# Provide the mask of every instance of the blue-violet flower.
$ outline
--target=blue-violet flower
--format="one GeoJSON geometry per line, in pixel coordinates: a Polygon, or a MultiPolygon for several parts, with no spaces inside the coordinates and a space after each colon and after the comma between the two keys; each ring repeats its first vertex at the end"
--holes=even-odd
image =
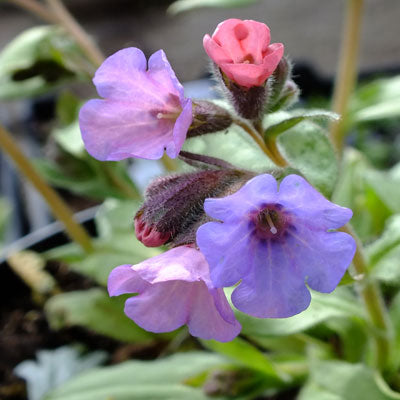
{"type": "Polygon", "coordinates": [[[232,295],[232,302],[239,310],[254,316],[264,318],[280,318],[293,316],[307,308],[311,299],[307,286],[317,291],[329,293],[337,286],[354,256],[356,245],[354,239],[346,233],[333,231],[348,222],[352,215],[352,211],[334,204],[327,200],[302,177],[295,175],[285,177],[278,188],[275,178],[271,175],[264,174],[251,179],[237,192],[224,198],[206,199],[204,208],[207,214],[218,221],[204,224],[197,230],[197,244],[209,263],[211,279],[215,287],[231,286],[242,280],[232,295]]]}
{"type": "Polygon", "coordinates": [[[163,51],[159,50],[149,58],[148,67],[146,59],[142,51],[137,48],[125,48],[107,58],[97,71],[93,81],[99,94],[103,99],[93,99],[87,102],[81,109],[79,118],[83,141],[88,152],[94,157],[103,161],[116,161],[131,157],[150,159],[161,159],[165,149],[168,156],[172,158],[177,157],[193,119],[191,100],[184,97],[183,88],[177,79],[163,51]]]}
{"type": "Polygon", "coordinates": [[[180,246],[135,265],[123,265],[116,268],[111,272],[108,281],[108,289],[111,296],[127,293],[138,293],[138,295],[128,299],[125,304],[125,314],[143,328],[152,332],[168,332],[176,329],[183,325],[188,325],[190,334],[206,339],[213,339],[224,342],[231,340],[239,334],[241,327],[237,321],[222,289],[217,289],[212,286],[209,276],[209,267],[203,255],[193,247],[187,246],[180,246]]]}

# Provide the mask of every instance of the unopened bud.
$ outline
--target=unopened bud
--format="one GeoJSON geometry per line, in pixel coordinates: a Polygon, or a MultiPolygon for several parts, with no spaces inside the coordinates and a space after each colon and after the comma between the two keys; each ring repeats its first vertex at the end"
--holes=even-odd
{"type": "Polygon", "coordinates": [[[157,246],[167,243],[174,245],[190,244],[195,242],[196,229],[206,217],[203,206],[205,198],[225,196],[239,189],[245,182],[253,177],[253,173],[232,169],[214,169],[185,174],[168,176],[157,179],[150,184],[145,193],[145,201],[135,217],[135,229],[137,237],[145,245],[151,247],[157,246]]]}
{"type": "Polygon", "coordinates": [[[261,86],[244,87],[231,80],[216,66],[215,67],[214,73],[217,79],[221,82],[220,87],[227,98],[233,106],[238,115],[245,119],[254,120],[258,120],[263,112],[264,106],[268,96],[269,90],[269,80],[265,81],[261,86]]]}
{"type": "Polygon", "coordinates": [[[188,132],[187,137],[193,137],[205,134],[212,133],[227,129],[232,123],[232,118],[229,112],[225,109],[209,101],[197,100],[193,102],[193,121],[188,132]]]}
{"type": "Polygon", "coordinates": [[[271,83],[271,90],[269,98],[267,107],[268,109],[274,107],[281,95],[287,81],[291,77],[292,65],[286,57],[283,57],[280,61],[272,76],[271,83]]]}
{"type": "Polygon", "coordinates": [[[290,79],[286,81],[286,82],[284,87],[281,92],[280,96],[270,110],[272,112],[277,111],[281,109],[287,108],[297,101],[300,95],[300,90],[296,83],[290,79]]]}

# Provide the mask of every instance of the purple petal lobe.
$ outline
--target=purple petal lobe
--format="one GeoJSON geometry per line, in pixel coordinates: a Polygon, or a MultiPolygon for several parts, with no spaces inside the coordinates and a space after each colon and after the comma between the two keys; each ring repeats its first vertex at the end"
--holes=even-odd
{"type": "Polygon", "coordinates": [[[250,223],[246,221],[238,224],[212,222],[202,225],[197,232],[197,243],[201,251],[207,259],[210,266],[210,271],[211,279],[215,287],[225,287],[234,285],[245,275],[249,268],[248,257],[248,249],[251,248],[251,238],[252,232],[247,232],[243,225],[250,223]]]}
{"type": "Polygon", "coordinates": [[[264,318],[284,318],[292,316],[306,309],[310,303],[311,297],[309,292],[305,285],[304,278],[301,271],[293,265],[285,247],[281,242],[271,242],[267,245],[264,243],[259,243],[258,247],[253,253],[249,255],[249,262],[253,265],[252,273],[248,274],[234,291],[232,295],[232,303],[240,310],[255,317],[264,318]]]}
{"type": "Polygon", "coordinates": [[[261,203],[272,203],[276,201],[277,197],[277,183],[274,176],[265,174],[257,176],[249,181],[237,192],[227,197],[215,199],[206,199],[204,207],[207,214],[212,217],[219,220],[225,221],[233,219],[242,220],[243,215],[246,215],[259,209],[261,203]]]}
{"type": "Polygon", "coordinates": [[[183,88],[177,79],[163,51],[158,51],[150,57],[148,70],[146,70],[146,60],[141,50],[134,48],[128,48],[118,52],[106,59],[95,75],[94,82],[100,95],[105,100],[91,100],[82,107],[79,117],[83,140],[88,151],[92,156],[100,160],[116,161],[131,157],[151,159],[160,159],[166,149],[168,156],[176,157],[180,151],[193,118],[191,100],[184,97],[183,88]]]}
{"type": "Polygon", "coordinates": [[[307,219],[308,223],[323,230],[340,228],[352,218],[352,212],[350,209],[336,205],[328,200],[316,190],[302,177],[295,175],[289,175],[282,180],[279,189],[279,202],[287,208],[291,212],[300,218],[307,219]]]}
{"type": "Polygon", "coordinates": [[[323,292],[331,292],[337,286],[355,254],[356,245],[354,239],[345,233],[331,231],[344,225],[352,216],[351,210],[333,204],[323,196],[300,176],[292,175],[284,177],[277,192],[277,184],[273,176],[265,174],[255,177],[234,194],[221,199],[206,199],[205,208],[208,215],[220,221],[203,224],[197,231],[197,243],[209,264],[211,281],[215,287],[231,286],[239,282],[232,295],[232,302],[240,310],[256,317],[267,318],[283,318],[292,316],[307,308],[311,299],[307,284],[310,288],[323,292]]]}

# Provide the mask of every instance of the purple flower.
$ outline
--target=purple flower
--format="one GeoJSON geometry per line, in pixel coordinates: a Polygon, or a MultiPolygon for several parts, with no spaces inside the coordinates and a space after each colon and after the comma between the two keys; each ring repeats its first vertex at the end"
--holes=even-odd
{"type": "Polygon", "coordinates": [[[354,239],[346,233],[331,231],[344,225],[352,217],[352,211],[334,204],[326,199],[300,176],[292,175],[285,177],[280,184],[279,191],[274,176],[264,174],[253,178],[234,194],[221,199],[206,199],[205,204],[205,213],[221,222],[210,222],[203,225],[197,230],[197,243],[209,263],[211,279],[215,287],[231,286],[242,280],[232,295],[232,302],[239,310],[254,316],[264,318],[280,318],[293,316],[307,308],[312,298],[305,283],[312,289],[328,293],[335,289],[354,256],[356,245],[354,239]]]}
{"type": "Polygon", "coordinates": [[[203,255],[197,250],[188,246],[180,246],[133,266],[123,265],[116,268],[111,272],[108,282],[108,288],[110,296],[114,296],[126,293],[138,293],[137,296],[129,298],[125,304],[125,314],[144,329],[154,332],[167,332],[172,331],[186,324],[191,334],[205,339],[215,339],[223,342],[230,341],[239,334],[241,327],[236,320],[233,312],[227,301],[223,290],[214,288],[209,278],[209,267],[203,255]]]}
{"type": "Polygon", "coordinates": [[[163,51],[159,50],[149,58],[148,69],[146,59],[142,51],[136,48],[127,48],[117,52],[105,60],[96,73],[93,81],[99,94],[104,100],[94,99],[87,102],[81,109],[79,118],[83,141],[88,152],[94,157],[103,161],[116,161],[131,157],[150,159],[161,159],[165,149],[169,157],[174,158],[178,155],[192,121],[192,101],[184,97],[183,88],[177,79],[163,51]]]}

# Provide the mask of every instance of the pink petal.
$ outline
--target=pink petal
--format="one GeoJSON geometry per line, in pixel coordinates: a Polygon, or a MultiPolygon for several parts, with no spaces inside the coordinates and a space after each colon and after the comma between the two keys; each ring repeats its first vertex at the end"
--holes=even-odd
{"type": "Polygon", "coordinates": [[[159,255],[146,260],[132,267],[138,274],[143,279],[151,284],[176,280],[189,282],[204,281],[209,282],[209,274],[208,265],[202,253],[194,248],[187,246],[179,246],[159,255]]]}
{"type": "Polygon", "coordinates": [[[130,157],[134,157],[150,159],[158,159],[162,157],[165,148],[171,144],[174,122],[166,119],[159,120],[152,113],[150,108],[145,108],[144,103],[140,109],[133,103],[116,101],[100,100],[95,99],[87,102],[80,110],[79,118],[82,137],[88,152],[94,157],[103,161],[118,161],[130,157]]]}
{"type": "Polygon", "coordinates": [[[141,292],[150,286],[148,283],[141,279],[139,275],[132,270],[131,265],[121,265],[121,266],[114,268],[111,272],[108,279],[108,291],[110,296],[116,296],[127,293],[136,293],[141,292]]]}
{"type": "Polygon", "coordinates": [[[208,34],[204,36],[203,41],[203,45],[205,50],[208,55],[215,63],[219,65],[222,63],[228,63],[232,62],[232,59],[228,56],[223,48],[218,44],[217,44],[208,34]]]}
{"type": "Polygon", "coordinates": [[[200,282],[195,283],[180,281],[170,281],[168,282],[162,282],[152,285],[142,293],[126,301],[124,310],[127,316],[144,329],[156,333],[172,331],[187,323],[193,298],[193,294],[195,294],[195,285],[205,285],[200,282]]]}
{"type": "Polygon", "coordinates": [[[207,340],[212,339],[224,342],[233,340],[239,333],[241,329],[241,325],[235,319],[234,314],[227,301],[222,289],[213,289],[213,295],[211,295],[205,284],[196,286],[196,293],[193,297],[192,301],[190,317],[188,323],[189,332],[194,336],[200,337],[207,340]]]}

